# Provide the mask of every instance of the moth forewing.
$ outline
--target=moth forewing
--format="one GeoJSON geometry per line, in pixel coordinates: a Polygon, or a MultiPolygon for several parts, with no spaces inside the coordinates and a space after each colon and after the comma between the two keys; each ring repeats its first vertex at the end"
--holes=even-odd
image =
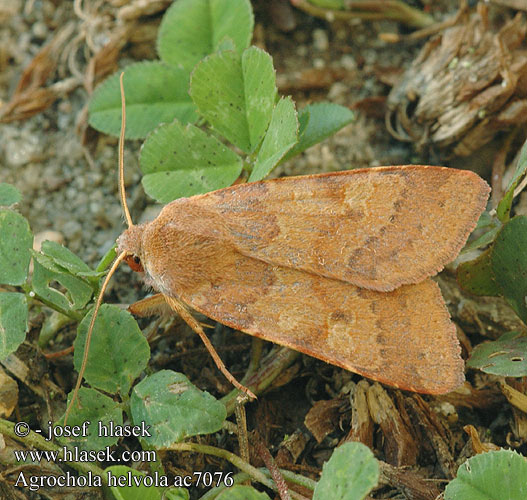
{"type": "Polygon", "coordinates": [[[403,284],[417,283],[438,272],[457,256],[485,207],[489,192],[488,184],[472,172],[433,166],[400,166],[363,169],[242,184],[191,198],[178,206],[181,212],[202,211],[222,222],[228,230],[231,242],[242,253],[270,263],[311,272],[373,290],[390,291],[403,284]]]}

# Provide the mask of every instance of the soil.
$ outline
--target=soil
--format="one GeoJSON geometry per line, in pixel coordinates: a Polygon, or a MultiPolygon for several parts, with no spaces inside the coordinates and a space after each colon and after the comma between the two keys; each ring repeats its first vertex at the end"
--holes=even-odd
{"type": "MultiPolygon", "coordinates": [[[[100,48],[116,30],[116,12],[121,2],[115,0],[97,9],[97,2],[87,0],[81,4],[89,19],[81,22],[73,7],[82,3],[57,0],[0,0],[0,103],[8,103],[25,68],[60,29],[74,22],[75,32],[59,47],[56,68],[41,86],[54,88],[58,96],[51,105],[33,116],[0,124],[0,181],[14,184],[24,196],[18,210],[28,219],[35,236],[47,231],[93,267],[125,228],[117,189],[117,141],[87,128],[86,109],[90,92],[83,84],[93,46],[100,48]]],[[[413,61],[426,39],[388,43],[380,39],[382,33],[410,34],[414,29],[392,21],[329,22],[294,10],[294,27],[285,33],[278,28],[285,21],[270,9],[268,1],[253,1],[256,19],[254,42],[272,54],[281,93],[293,95],[298,107],[323,99],[356,109],[356,120],[337,134],[277,169],[271,176],[294,175],[366,167],[415,163],[442,164],[447,161],[440,151],[419,152],[409,143],[398,142],[386,131],[383,107],[391,85],[413,61]]],[[[450,480],[461,462],[473,454],[472,441],[462,428],[471,424],[495,444],[525,451],[524,436],[518,426],[524,422],[506,402],[498,389],[478,373],[469,373],[470,385],[463,394],[438,398],[417,396],[378,386],[383,408],[390,408],[386,422],[371,423],[370,445],[383,464],[381,485],[371,493],[371,498],[419,498],[432,500],[445,483],[425,480],[450,480]],[[414,430],[400,436],[395,429],[399,424],[414,430]],[[398,468],[410,464],[415,477],[398,468]]],[[[358,439],[352,413],[359,414],[360,393],[366,393],[374,383],[303,355],[271,390],[247,407],[249,431],[256,430],[281,466],[316,479],[335,446],[347,438],[358,439]],[[310,429],[304,422],[309,412],[310,429]]],[[[151,364],[184,372],[195,384],[219,397],[230,390],[198,341],[176,321],[177,339],[164,337],[157,345],[151,364]],[[184,356],[174,352],[183,345],[184,356]]],[[[489,324],[495,337],[500,334],[503,318],[514,322],[514,317],[499,300],[476,301],[461,294],[447,269],[440,282],[465,348],[480,339],[489,324]],[[504,311],[498,319],[491,314],[501,307],[504,311]]],[[[125,156],[127,193],[134,221],[144,221],[155,216],[157,207],[142,191],[138,161],[139,141],[126,141],[125,156]]],[[[47,405],[21,382],[16,418],[30,419],[35,429],[64,412],[64,399],[50,397],[47,405]]],[[[249,337],[217,326],[213,339],[219,342],[219,352],[235,375],[241,377],[248,364],[249,337]]],[[[112,281],[106,302],[129,304],[145,295],[138,277],[123,266],[112,281]]],[[[183,470],[227,470],[229,465],[216,459],[173,452],[163,459],[166,469],[173,474],[183,470]]],[[[46,361],[32,350],[47,377],[67,393],[74,382],[70,357],[46,361]]],[[[119,69],[136,59],[156,57],[154,36],[146,35],[143,40],[127,44],[116,59],[119,69]]],[[[439,22],[455,14],[458,1],[410,2],[417,8],[424,9],[439,22]]],[[[76,329],[66,326],[46,348],[54,351],[71,346],[76,329]]],[[[203,437],[202,441],[239,453],[237,442],[228,435],[203,437]]],[[[26,348],[34,348],[39,327],[49,311],[34,312],[26,348]]],[[[156,2],[165,6],[156,12],[138,19],[154,33],[167,2],[156,2]]],[[[96,498],[96,492],[78,492],[69,498],[96,498]]],[[[44,498],[18,489],[19,498],[44,498]]],[[[13,475],[2,474],[0,481],[12,484],[13,475]]],[[[501,8],[500,16],[510,18],[514,12],[501,8]]],[[[36,361],[25,359],[32,370],[36,361]]],[[[256,456],[253,465],[264,465],[256,456]]]]}

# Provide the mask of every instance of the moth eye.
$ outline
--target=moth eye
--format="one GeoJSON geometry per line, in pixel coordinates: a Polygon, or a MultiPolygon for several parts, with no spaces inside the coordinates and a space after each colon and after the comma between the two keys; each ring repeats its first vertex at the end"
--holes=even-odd
{"type": "Polygon", "coordinates": [[[132,270],[136,272],[143,272],[144,270],[143,266],[142,265],[140,257],[136,255],[131,255],[125,258],[127,263],[132,270]]]}

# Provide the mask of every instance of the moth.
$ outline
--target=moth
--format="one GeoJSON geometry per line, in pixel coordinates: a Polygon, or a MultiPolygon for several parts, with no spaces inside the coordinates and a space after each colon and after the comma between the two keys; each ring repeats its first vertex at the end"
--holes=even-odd
{"type": "Polygon", "coordinates": [[[430,279],[458,254],[485,206],[489,190],[485,182],[472,172],[429,166],[404,166],[375,168],[240,184],[214,192],[177,200],[165,206],[158,217],[150,223],[130,226],[118,239],[118,253],[124,252],[133,267],[141,266],[147,284],[160,292],[175,309],[187,306],[221,323],[263,339],[289,347],[370,378],[401,388],[426,393],[445,393],[462,383],[464,370],[455,331],[437,284],[430,279]]]}
{"type": "MultiPolygon", "coordinates": [[[[389,385],[423,393],[439,394],[451,391],[464,381],[464,367],[456,332],[437,284],[431,278],[458,255],[485,207],[489,192],[488,184],[473,172],[433,166],[392,166],[286,178],[236,185],[201,195],[178,199],[166,205],[154,221],[134,226],[125,207],[129,227],[118,239],[118,258],[109,275],[122,259],[144,274],[145,283],[161,293],[158,298],[167,302],[208,343],[200,324],[190,313],[191,309],[235,329],[299,351],[389,385]]],[[[120,169],[122,178],[122,137],[121,133],[120,169]]],[[[121,196],[124,201],[124,188],[121,180],[121,196]]]]}

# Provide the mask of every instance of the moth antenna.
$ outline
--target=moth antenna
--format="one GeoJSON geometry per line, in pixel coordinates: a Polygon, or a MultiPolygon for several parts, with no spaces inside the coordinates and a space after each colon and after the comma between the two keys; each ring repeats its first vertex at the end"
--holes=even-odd
{"type": "Polygon", "coordinates": [[[119,186],[121,202],[127,223],[130,228],[133,224],[127,204],[126,197],[124,179],[124,144],[125,138],[126,118],[124,86],[123,82],[124,76],[124,72],[121,72],[119,81],[120,81],[121,106],[122,110],[122,121],[119,142],[119,186]]]}
{"type": "Polygon", "coordinates": [[[102,303],[102,299],[110,279],[119,265],[125,257],[129,255],[129,252],[123,251],[117,257],[113,263],[100,289],[89,326],[86,338],[85,345],[81,367],[79,372],[74,390],[70,401],[65,412],[64,425],[66,425],[69,414],[78,395],[78,393],[85,371],[87,363],[90,344],[96,318],[100,307],[102,303]]]}
{"type": "MultiPolygon", "coordinates": [[[[78,396],[78,392],[85,372],[91,339],[96,318],[100,307],[102,303],[103,296],[109,281],[118,266],[129,253],[125,251],[117,256],[110,269],[101,287],[90,323],[86,339],[81,368],[79,372],[74,390],[70,401],[65,412],[64,425],[66,425],[69,414],[78,396]]],[[[123,78],[124,80],[124,72],[121,72],[119,80],[120,84],[122,119],[118,150],[119,150],[118,158],[119,172],[119,187],[121,202],[127,223],[130,228],[133,224],[127,204],[124,181],[124,146],[126,123],[126,111],[123,78]]]]}

